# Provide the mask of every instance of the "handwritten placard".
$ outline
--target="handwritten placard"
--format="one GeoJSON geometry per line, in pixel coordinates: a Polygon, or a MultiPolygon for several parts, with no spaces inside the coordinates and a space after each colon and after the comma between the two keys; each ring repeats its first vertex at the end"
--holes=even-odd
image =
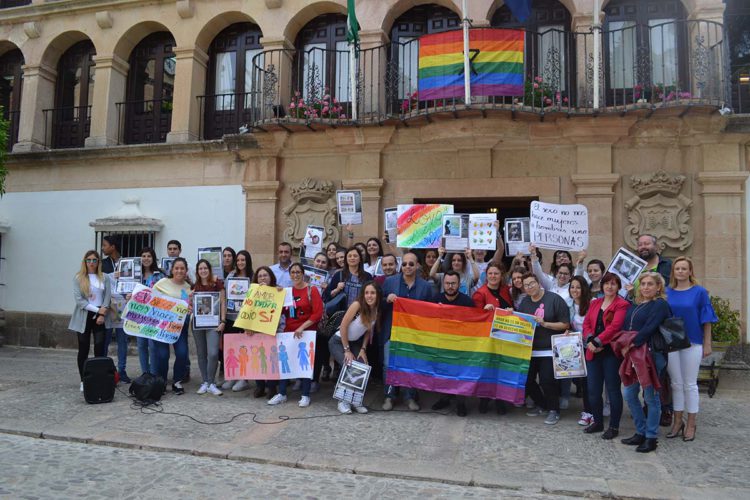
{"type": "Polygon", "coordinates": [[[271,335],[275,335],[279,323],[286,294],[285,289],[279,290],[273,287],[256,284],[252,284],[234,323],[235,327],[271,335]]]}
{"type": "Polygon", "coordinates": [[[148,287],[139,284],[134,287],[131,299],[127,303],[122,314],[123,324],[123,329],[128,335],[146,338],[164,343],[173,344],[178,340],[188,313],[188,305],[186,301],[161,294],[148,287]]]}
{"type": "Polygon", "coordinates": [[[490,213],[488,214],[470,214],[469,219],[469,248],[473,250],[495,250],[497,245],[497,230],[495,223],[497,220],[497,213],[490,213]]]}
{"type": "Polygon", "coordinates": [[[530,221],[531,243],[540,248],[580,251],[588,247],[589,232],[588,223],[588,209],[583,205],[561,205],[535,201],[530,205],[530,221]]]}
{"type": "Polygon", "coordinates": [[[224,370],[227,378],[233,380],[272,380],[302,378],[311,378],[315,359],[316,331],[304,331],[300,339],[294,338],[294,332],[282,332],[275,336],[260,334],[249,335],[243,334],[227,334],[223,336],[224,370]]]}
{"type": "Polygon", "coordinates": [[[443,233],[443,215],[453,213],[453,206],[440,204],[416,204],[412,205],[398,205],[397,230],[397,246],[404,248],[439,248],[443,233]]]}
{"type": "Polygon", "coordinates": [[[536,319],[531,315],[503,310],[498,308],[495,311],[491,328],[490,337],[527,346],[532,346],[534,333],[537,323],[536,319]]]}

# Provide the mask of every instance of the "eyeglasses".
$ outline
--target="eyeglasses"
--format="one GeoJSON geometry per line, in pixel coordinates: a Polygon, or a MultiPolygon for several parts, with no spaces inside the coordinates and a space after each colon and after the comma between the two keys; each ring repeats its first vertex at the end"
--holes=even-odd
{"type": "Polygon", "coordinates": [[[85,262],[88,263],[97,263],[98,261],[98,259],[85,259],[85,262]]]}
{"type": "Polygon", "coordinates": [[[445,282],[444,285],[444,287],[457,287],[458,285],[458,283],[449,282],[445,282]]]}
{"type": "Polygon", "coordinates": [[[298,275],[303,274],[302,272],[298,270],[294,270],[289,272],[290,275],[298,275]]]}
{"type": "Polygon", "coordinates": [[[530,282],[528,283],[524,283],[523,286],[524,288],[529,289],[534,287],[538,285],[538,283],[536,282],[530,282]]]}
{"type": "Polygon", "coordinates": [[[416,266],[416,263],[410,262],[403,262],[402,265],[402,267],[412,267],[416,266]]]}

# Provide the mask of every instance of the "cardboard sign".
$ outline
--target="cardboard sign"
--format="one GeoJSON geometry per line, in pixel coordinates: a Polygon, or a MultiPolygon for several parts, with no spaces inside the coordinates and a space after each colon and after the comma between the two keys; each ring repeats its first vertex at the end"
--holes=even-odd
{"type": "Polygon", "coordinates": [[[363,223],[362,204],[362,194],[361,190],[354,190],[348,191],[340,190],[336,192],[337,205],[339,216],[339,224],[343,226],[348,224],[359,225],[363,223]]]}
{"type": "Polygon", "coordinates": [[[302,378],[312,378],[314,363],[316,336],[316,331],[304,331],[300,339],[294,338],[294,332],[282,332],[272,336],[258,333],[253,335],[239,334],[227,334],[223,336],[224,368],[226,379],[237,380],[272,380],[302,378]]]}
{"type": "Polygon", "coordinates": [[[469,214],[469,230],[468,234],[469,240],[469,248],[473,250],[495,250],[497,246],[497,229],[494,224],[497,220],[497,214],[492,213],[486,214],[469,214]]]}
{"type": "Polygon", "coordinates": [[[530,218],[507,218],[504,222],[505,239],[506,247],[506,255],[510,256],[514,256],[520,252],[522,255],[529,255],[529,247],[531,242],[530,231],[530,218]]]}
{"type": "Polygon", "coordinates": [[[443,238],[442,246],[449,252],[459,252],[463,253],[469,246],[469,214],[447,214],[442,216],[443,238]]]}
{"type": "Polygon", "coordinates": [[[530,207],[530,221],[531,243],[540,248],[580,251],[588,247],[589,232],[588,223],[588,209],[583,205],[560,205],[534,201],[530,207]]]}
{"type": "Polygon", "coordinates": [[[397,246],[403,248],[438,248],[442,242],[443,229],[442,218],[444,214],[453,214],[453,206],[440,204],[416,204],[414,205],[398,205],[397,232],[397,246]]]}
{"type": "Polygon", "coordinates": [[[198,260],[204,259],[208,261],[213,275],[219,278],[224,279],[222,247],[204,247],[198,249],[198,260]]]}
{"type": "Polygon", "coordinates": [[[585,377],[587,376],[587,371],[584,348],[582,340],[582,334],[579,332],[572,332],[566,335],[553,335],[550,337],[553,354],[553,360],[554,378],[559,379],[585,377]]]}
{"type": "Polygon", "coordinates": [[[275,335],[279,323],[286,294],[286,290],[283,289],[280,291],[273,287],[256,284],[252,284],[234,323],[235,327],[271,335],[275,335]]]}
{"type": "Polygon", "coordinates": [[[134,288],[132,298],[128,301],[122,314],[123,322],[123,329],[128,335],[146,338],[164,343],[173,344],[178,340],[188,313],[188,305],[186,301],[164,295],[148,287],[139,284],[134,288]]]}
{"type": "Polygon", "coordinates": [[[515,312],[510,312],[499,308],[495,310],[490,333],[490,337],[527,346],[532,346],[534,333],[537,323],[536,319],[531,315],[515,312]]]}
{"type": "Polygon", "coordinates": [[[342,369],[334,391],[333,398],[342,401],[358,406],[362,406],[371,370],[369,365],[357,361],[353,361],[348,365],[344,365],[342,369]]]}

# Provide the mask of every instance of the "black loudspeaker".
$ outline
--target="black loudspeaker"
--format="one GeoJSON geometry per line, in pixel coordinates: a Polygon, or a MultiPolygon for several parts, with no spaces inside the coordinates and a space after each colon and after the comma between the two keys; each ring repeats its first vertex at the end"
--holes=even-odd
{"type": "Polygon", "coordinates": [[[116,371],[114,363],[112,359],[108,357],[96,357],[89,358],[84,362],[83,375],[84,399],[88,404],[107,403],[113,401],[115,390],[115,375],[116,371]]]}

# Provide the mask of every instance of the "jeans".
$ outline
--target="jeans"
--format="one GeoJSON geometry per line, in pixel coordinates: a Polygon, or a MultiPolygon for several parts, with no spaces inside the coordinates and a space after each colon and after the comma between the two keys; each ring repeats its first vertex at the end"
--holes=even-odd
{"type": "Polygon", "coordinates": [[[683,411],[687,410],[688,413],[698,413],[699,409],[699,395],[697,381],[700,365],[703,355],[703,346],[700,344],[693,344],[689,348],[674,352],[668,353],[668,370],[671,380],[672,395],[673,407],[675,411],[683,411]]]}
{"type": "Polygon", "coordinates": [[[532,399],[536,405],[546,411],[555,411],[559,412],[559,386],[558,382],[554,377],[554,373],[551,356],[547,357],[532,357],[530,361],[528,374],[526,384],[526,392],[532,399]],[[537,374],[539,378],[539,382],[537,384],[537,374]]]}
{"type": "MultiPolygon", "coordinates": [[[[643,435],[647,438],[658,438],[659,426],[661,414],[661,408],[659,394],[653,386],[643,388],[643,393],[644,401],[648,407],[648,416],[645,415],[643,409],[639,396],[641,385],[637,382],[624,388],[624,396],[631,413],[637,433],[643,435]]],[[[652,353],[657,370],[660,373],[665,367],[666,363],[666,359],[664,355],[659,353],[652,353]]]]}
{"type": "MultiPolygon", "coordinates": [[[[300,378],[301,384],[301,395],[309,397],[312,380],[307,378],[300,378]]],[[[279,394],[286,396],[289,379],[283,379],[279,380],[278,393],[279,394]]]]}
{"type": "MultiPolygon", "coordinates": [[[[344,347],[340,336],[335,335],[330,338],[328,345],[329,352],[339,364],[343,366],[345,354],[344,347]]],[[[349,341],[349,346],[351,351],[355,358],[358,356],[361,349],[364,338],[361,338],[355,341],[349,341]]]]}
{"type": "MultiPolygon", "coordinates": [[[[190,317],[188,316],[178,339],[173,345],[175,352],[175,359],[173,373],[174,382],[180,382],[185,376],[187,367],[186,365],[188,354],[188,343],[187,334],[189,327],[190,317]]],[[[154,366],[151,366],[151,373],[160,376],[166,381],[168,380],[170,349],[170,344],[153,341],[156,348],[156,362],[154,366]]]]}
{"type": "Polygon", "coordinates": [[[603,413],[602,390],[605,385],[610,403],[609,427],[618,429],[623,409],[623,401],[621,389],[621,380],[619,374],[620,361],[611,350],[608,349],[595,355],[593,360],[587,362],[587,377],[586,382],[590,409],[596,423],[603,423],[603,413]]]}
{"type": "Polygon", "coordinates": [[[93,335],[94,339],[94,357],[101,357],[106,355],[106,351],[104,348],[106,335],[104,325],[96,325],[96,317],[95,313],[88,311],[87,316],[84,333],[77,333],[78,341],[78,349],[77,362],[81,381],[83,377],[83,367],[89,353],[90,349],[91,336],[93,335]]]}
{"type": "Polygon", "coordinates": [[[128,345],[129,337],[122,328],[114,328],[117,344],[118,372],[122,374],[126,374],[126,366],[128,349],[128,345]]]}
{"type": "MultiPolygon", "coordinates": [[[[397,387],[392,385],[385,384],[389,360],[389,353],[390,341],[387,341],[384,346],[383,351],[383,368],[384,390],[385,397],[391,399],[395,399],[396,395],[397,387]]],[[[413,388],[406,388],[405,386],[403,396],[405,401],[416,400],[417,390],[413,388]]]]}
{"type": "Polygon", "coordinates": [[[151,355],[155,353],[155,348],[150,348],[150,344],[154,342],[144,337],[137,337],[137,346],[140,365],[142,373],[149,373],[151,365],[151,355]]]}
{"type": "Polygon", "coordinates": [[[196,348],[199,367],[203,383],[214,384],[215,378],[218,365],[218,359],[220,336],[218,332],[214,329],[193,329],[193,336],[196,344],[196,348]]]}

